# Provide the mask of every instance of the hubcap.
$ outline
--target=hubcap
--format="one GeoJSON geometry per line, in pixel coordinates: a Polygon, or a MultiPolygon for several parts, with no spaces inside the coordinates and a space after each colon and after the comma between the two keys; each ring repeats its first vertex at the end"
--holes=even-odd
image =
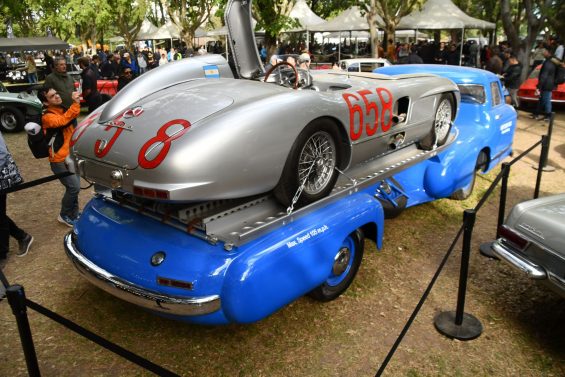
{"type": "Polygon", "coordinates": [[[348,267],[351,256],[351,250],[347,247],[342,247],[336,255],[334,259],[334,263],[332,268],[332,272],[336,277],[344,273],[348,267]]]}
{"type": "Polygon", "coordinates": [[[331,179],[335,165],[335,154],[336,148],[332,137],[327,132],[319,131],[310,137],[305,144],[300,155],[298,165],[298,171],[299,185],[306,180],[304,190],[307,194],[312,195],[318,194],[325,189],[331,179]]]}
{"type": "Polygon", "coordinates": [[[11,113],[10,112],[6,112],[2,114],[0,121],[4,128],[8,130],[12,130],[16,128],[17,124],[15,116],[11,113]]]}
{"type": "Polygon", "coordinates": [[[449,100],[445,99],[439,105],[436,113],[435,124],[436,140],[443,140],[447,135],[449,131],[452,115],[452,109],[449,100]]]}

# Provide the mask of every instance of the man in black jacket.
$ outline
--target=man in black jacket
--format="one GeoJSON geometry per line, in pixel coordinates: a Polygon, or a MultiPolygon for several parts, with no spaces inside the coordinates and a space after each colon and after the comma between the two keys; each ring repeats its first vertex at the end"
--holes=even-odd
{"type": "Polygon", "coordinates": [[[519,103],[517,95],[518,90],[521,83],[521,78],[522,66],[514,54],[511,54],[508,59],[508,66],[503,75],[504,83],[509,92],[512,106],[516,109],[519,107],[519,103]]]}
{"type": "Polygon", "coordinates": [[[540,70],[536,92],[539,93],[539,98],[536,110],[532,115],[533,120],[534,119],[549,121],[552,110],[552,106],[551,102],[552,92],[556,85],[555,84],[556,65],[552,60],[552,55],[547,46],[544,46],[543,52],[545,59],[540,70]]]}
{"type": "Polygon", "coordinates": [[[90,61],[90,57],[84,56],[78,59],[79,66],[82,70],[81,74],[82,82],[82,95],[88,107],[88,112],[91,113],[98,107],[102,104],[102,99],[100,94],[97,88],[97,79],[98,75],[94,70],[92,66],[90,61]]]}

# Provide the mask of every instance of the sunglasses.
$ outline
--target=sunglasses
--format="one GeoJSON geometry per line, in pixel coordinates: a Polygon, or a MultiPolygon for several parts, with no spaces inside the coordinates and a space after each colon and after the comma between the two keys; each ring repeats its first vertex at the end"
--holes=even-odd
{"type": "Polygon", "coordinates": [[[126,71],[123,73],[127,75],[128,74],[132,74],[132,71],[126,71]]]}

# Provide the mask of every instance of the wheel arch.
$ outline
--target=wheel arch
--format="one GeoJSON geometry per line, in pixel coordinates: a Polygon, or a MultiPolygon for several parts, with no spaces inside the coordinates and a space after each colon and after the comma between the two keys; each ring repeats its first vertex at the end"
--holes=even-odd
{"type": "Polygon", "coordinates": [[[339,143],[340,153],[341,157],[338,165],[339,169],[345,169],[349,164],[351,157],[351,145],[347,131],[345,127],[342,122],[338,119],[334,117],[330,116],[325,116],[313,119],[309,124],[315,121],[322,121],[326,122],[331,123],[335,126],[340,138],[339,143]]]}
{"type": "Polygon", "coordinates": [[[27,113],[28,107],[26,104],[17,102],[1,102],[0,105],[0,111],[2,111],[6,108],[15,108],[22,112],[24,115],[24,117],[27,113]]]}
{"type": "Polygon", "coordinates": [[[485,173],[491,169],[492,158],[491,155],[491,150],[489,146],[486,146],[481,149],[477,155],[477,163],[479,160],[479,158],[483,153],[486,157],[486,163],[483,168],[479,170],[481,173],[485,173]]]}

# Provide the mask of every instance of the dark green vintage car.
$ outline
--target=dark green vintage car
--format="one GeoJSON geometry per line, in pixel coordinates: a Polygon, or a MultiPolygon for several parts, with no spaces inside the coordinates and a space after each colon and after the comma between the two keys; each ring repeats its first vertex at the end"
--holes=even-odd
{"type": "Polygon", "coordinates": [[[0,82],[0,130],[3,132],[18,132],[23,130],[25,124],[30,121],[38,121],[41,115],[42,109],[41,101],[34,95],[26,92],[14,93],[9,93],[3,84],[0,82]]]}

